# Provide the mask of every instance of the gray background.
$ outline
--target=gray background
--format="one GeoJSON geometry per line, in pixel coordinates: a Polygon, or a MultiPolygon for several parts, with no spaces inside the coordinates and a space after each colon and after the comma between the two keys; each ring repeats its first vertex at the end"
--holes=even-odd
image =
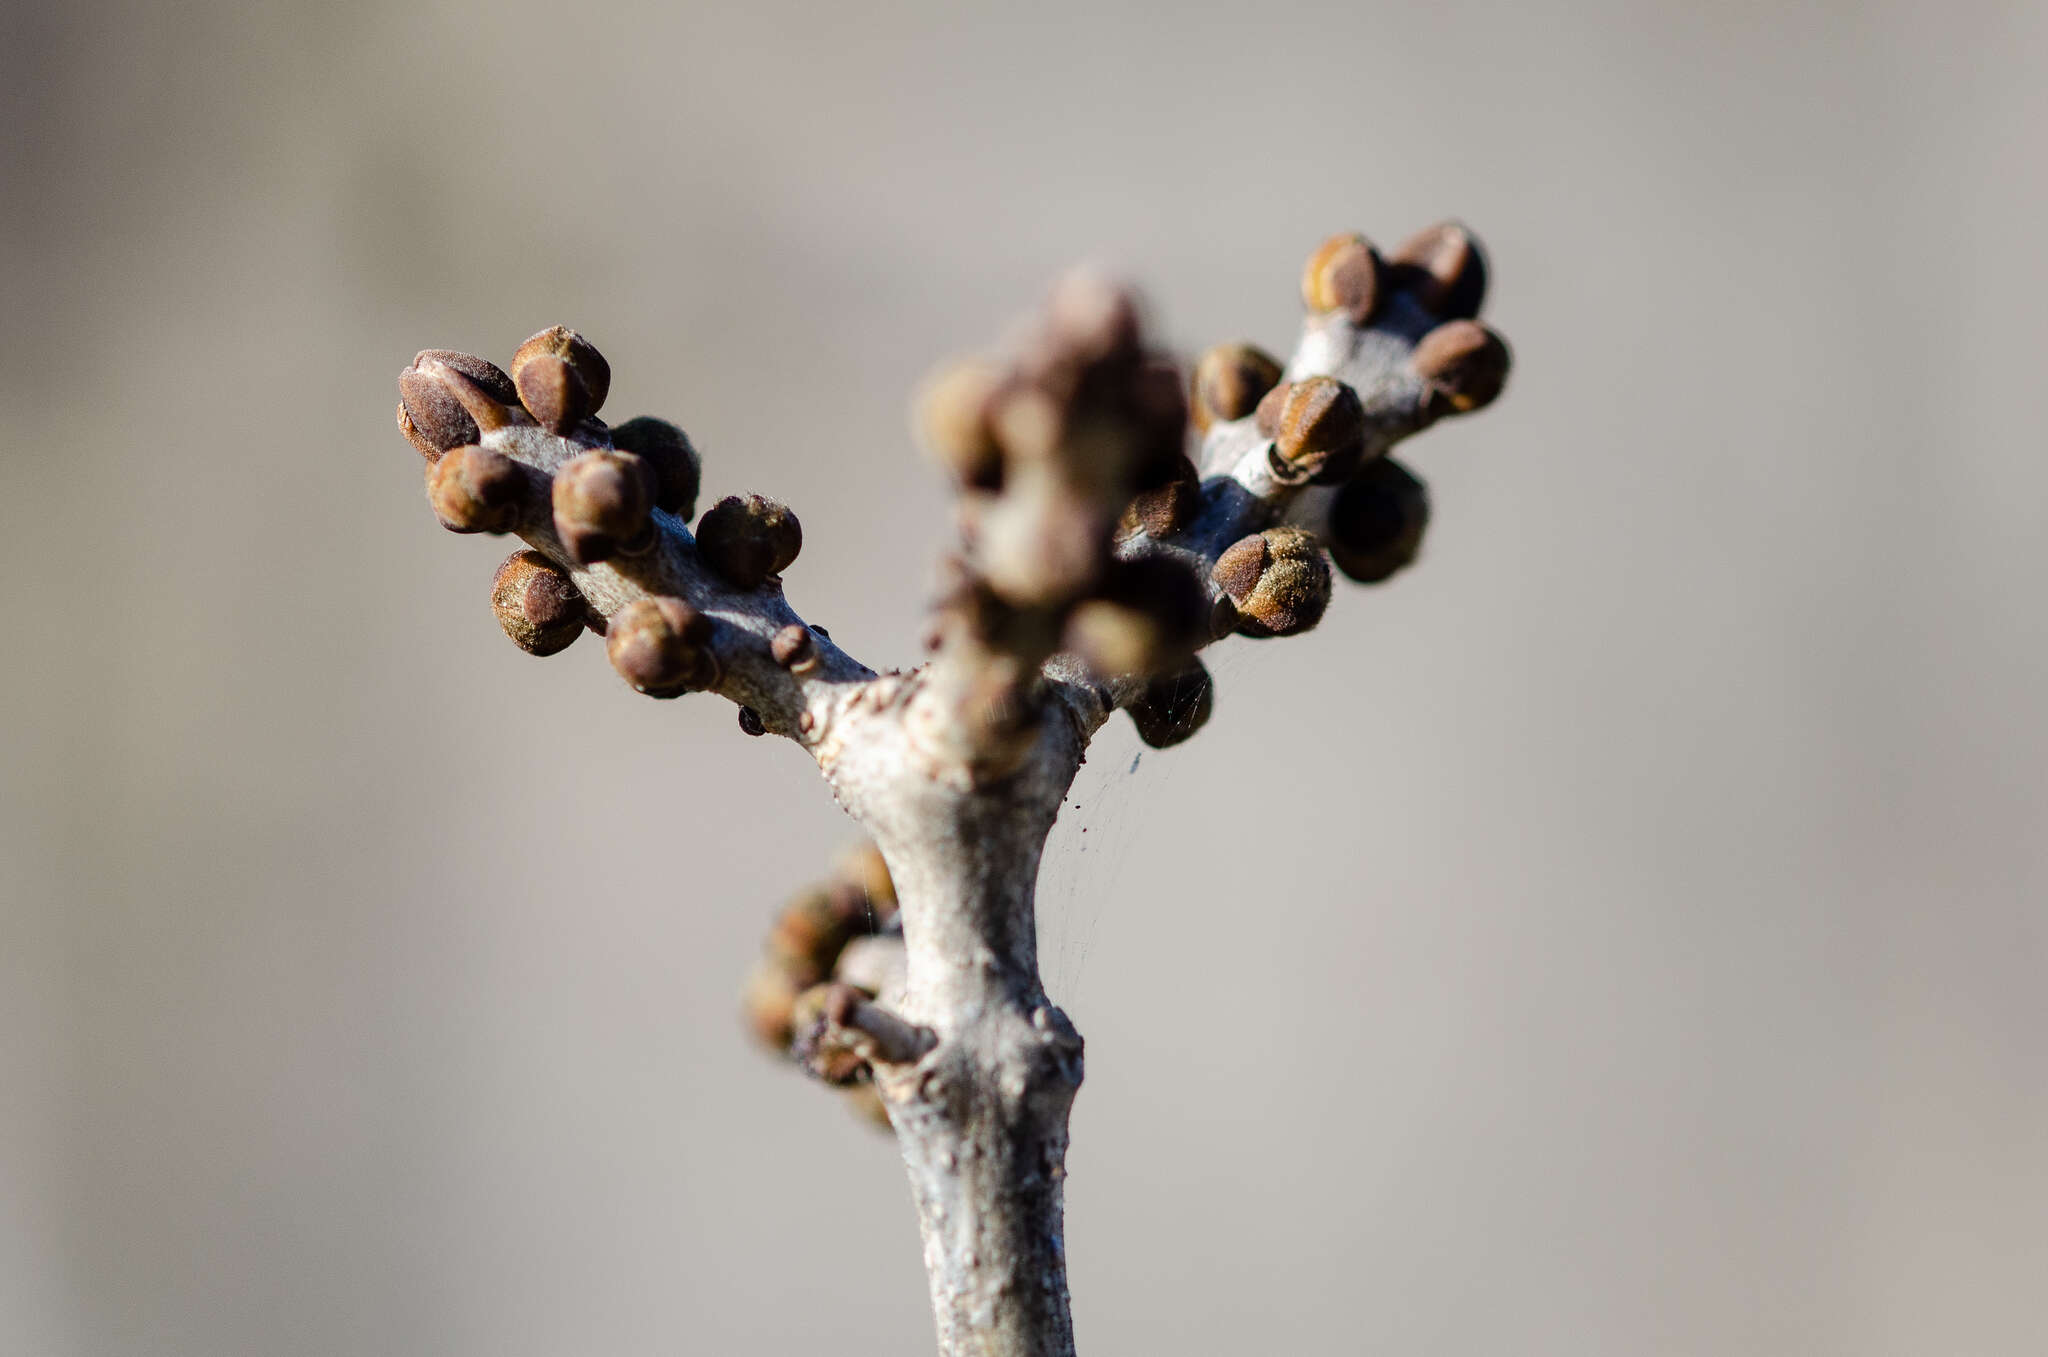
{"type": "Polygon", "coordinates": [[[2039,5],[906,6],[199,3],[32,7],[5,10],[1,534],[7,556],[0,806],[0,1352],[77,1355],[924,1352],[931,1342],[913,1221],[892,1146],[743,1043],[734,995],[772,906],[851,832],[793,748],[743,739],[727,703],[635,699],[588,644],[539,664],[500,638],[485,601],[502,544],[439,533],[391,417],[394,373],[423,344],[508,352],[556,320],[592,335],[618,370],[609,412],[677,417],[707,450],[707,489],[784,496],[807,530],[791,596],[871,663],[907,662],[945,521],[945,494],[906,436],[907,394],[935,359],[994,337],[1074,258],[1106,259],[1141,280],[1172,343],[1292,342],[1299,261],[1326,232],[1356,226],[1384,241],[1456,213],[1488,240],[1517,372],[1501,405],[1413,447],[1439,508],[1424,565],[1383,591],[1347,590],[1314,636],[1220,651],[1217,717],[1192,746],[1146,757],[1120,722],[1085,769],[1044,885],[1049,979],[1090,1040],[1071,1165],[1070,1243],[1079,1332],[1089,1353],[2028,1354],[2048,1351],[2048,898],[2043,345],[2048,13],[2039,5]]]}

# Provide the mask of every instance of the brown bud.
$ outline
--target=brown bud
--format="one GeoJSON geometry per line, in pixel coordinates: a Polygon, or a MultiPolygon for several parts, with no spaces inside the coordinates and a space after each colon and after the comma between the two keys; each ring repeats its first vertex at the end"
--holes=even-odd
{"type": "Polygon", "coordinates": [[[1439,413],[1463,413],[1488,405],[1502,391],[1511,363],[1511,354],[1502,338],[1484,325],[1461,318],[1438,326],[1423,337],[1412,355],[1414,370],[1430,385],[1432,407],[1439,413]]]}
{"type": "Polygon", "coordinates": [[[1460,222],[1445,221],[1423,229],[1402,242],[1389,257],[1389,285],[1411,293],[1426,310],[1448,318],[1468,318],[1476,315],[1483,303],[1487,285],[1487,270],[1480,244],[1460,222]]]}
{"type": "Polygon", "coordinates": [[[756,965],[749,975],[742,999],[742,1009],[748,1028],[763,1045],[777,1053],[787,1052],[794,1035],[794,1010],[796,1001],[805,986],[782,968],[768,960],[756,965]]]}
{"type": "Polygon", "coordinates": [[[1114,538],[1117,543],[1125,542],[1142,532],[1159,541],[1191,523],[1201,506],[1201,488],[1199,475],[1192,461],[1182,454],[1162,483],[1138,491],[1120,517],[1114,538]]]}
{"type": "Polygon", "coordinates": [[[701,459],[686,434],[673,423],[643,415],[626,421],[610,430],[614,447],[639,456],[652,477],[652,501],[657,507],[686,519],[694,516],[701,475],[701,459]]]}
{"type": "Polygon", "coordinates": [[[554,477],[552,500],[556,530],[569,554],[578,564],[587,565],[641,549],[651,541],[648,497],[649,473],[635,454],[602,449],[582,453],[562,465],[554,477]]]}
{"type": "Polygon", "coordinates": [[[787,568],[798,557],[802,542],[800,522],[786,506],[760,495],[726,497],[704,514],[697,527],[698,547],[705,561],[723,578],[740,589],[753,589],[787,568]]]}
{"type": "Polygon", "coordinates": [[[1280,430],[1281,415],[1294,384],[1290,382],[1281,382],[1269,390],[1258,402],[1254,410],[1254,426],[1263,437],[1275,438],[1280,430]]]}
{"type": "Polygon", "coordinates": [[[529,338],[515,353],[510,372],[522,403],[541,424],[557,434],[566,434],[586,417],[595,413],[602,405],[609,389],[610,369],[604,357],[579,334],[558,325],[529,338]]]}
{"type": "Polygon", "coordinates": [[[527,486],[525,471],[516,462],[497,451],[473,445],[449,449],[427,473],[427,495],[438,520],[451,531],[505,533],[517,527],[527,486]]]}
{"type": "Polygon", "coordinates": [[[816,668],[819,662],[815,642],[809,629],[799,623],[793,623],[780,628],[771,639],[770,650],[775,663],[797,675],[807,674],[816,668]]]}
{"type": "Polygon", "coordinates": [[[1329,237],[1307,260],[1302,279],[1302,294],[1305,306],[1313,313],[1343,312],[1355,326],[1367,323],[1377,304],[1380,291],[1381,262],[1371,243],[1362,235],[1347,233],[1329,237]]]}
{"type": "Polygon", "coordinates": [[[1180,662],[1207,640],[1211,604],[1201,580],[1177,558],[1147,555],[1133,560],[1114,559],[1106,572],[1098,596],[1079,603],[1069,615],[1062,645],[1077,654],[1100,676],[1149,673],[1180,662]]]}
{"type": "Polygon", "coordinates": [[[1332,587],[1329,565],[1313,535],[1301,529],[1282,525],[1239,540],[1220,555],[1213,569],[1213,578],[1232,598],[1240,613],[1239,633],[1253,638],[1299,634],[1317,625],[1327,605],[1332,587]]]}
{"type": "Polygon", "coordinates": [[[639,599],[619,611],[611,620],[607,635],[607,655],[615,670],[638,691],[656,697],[675,697],[687,691],[714,688],[720,677],[720,666],[709,643],[715,627],[711,620],[682,599],[664,596],[639,599]]]}
{"type": "Polygon", "coordinates": [[[1201,728],[1210,717],[1213,706],[1213,682],[1205,667],[1197,659],[1179,672],[1151,680],[1138,700],[1130,706],[1129,712],[1143,742],[1154,748],[1166,748],[1182,742],[1201,728]]]}
{"type": "Polygon", "coordinates": [[[564,571],[541,553],[524,549],[508,558],[500,567],[493,582],[492,602],[495,615],[507,635],[522,649],[539,657],[555,654],[571,645],[585,629],[588,612],[585,600],[564,571]]]}
{"type": "Polygon", "coordinates": [[[399,377],[401,428],[431,461],[450,447],[474,444],[485,430],[499,428],[512,420],[507,405],[516,398],[509,377],[486,360],[451,350],[422,350],[399,377]]]}
{"type": "Polygon", "coordinates": [[[1429,520],[1430,507],[1426,486],[1407,469],[1391,459],[1381,458],[1367,464],[1335,497],[1329,511],[1329,552],[1334,563],[1351,579],[1365,583],[1381,582],[1414,561],[1429,520]]]}
{"type": "Polygon", "coordinates": [[[919,419],[928,449],[962,487],[994,491],[1002,485],[1002,457],[991,419],[993,401],[1005,378],[996,366],[980,361],[965,361],[950,366],[931,379],[919,399],[919,419]]]}
{"type": "Polygon", "coordinates": [[[1286,485],[1339,482],[1348,477],[1364,455],[1365,413],[1355,390],[1347,384],[1326,376],[1314,376],[1291,384],[1278,414],[1270,463],[1275,479],[1286,485]]]}
{"type": "Polygon", "coordinates": [[[1206,431],[1212,423],[1234,421],[1252,414],[1260,401],[1280,380],[1283,369],[1276,359],[1252,345],[1240,343],[1214,346],[1203,353],[1197,362],[1192,379],[1191,414],[1198,430],[1206,431]]]}

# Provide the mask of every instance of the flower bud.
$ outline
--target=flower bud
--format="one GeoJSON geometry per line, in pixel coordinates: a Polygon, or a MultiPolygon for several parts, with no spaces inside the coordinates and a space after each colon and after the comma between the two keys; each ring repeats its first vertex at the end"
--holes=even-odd
{"type": "Polygon", "coordinates": [[[1483,304],[1487,285],[1487,270],[1480,244],[1462,224],[1448,220],[1423,229],[1402,242],[1388,258],[1388,280],[1392,287],[1411,293],[1428,312],[1448,318],[1468,318],[1476,315],[1483,304]]]}
{"type": "Polygon", "coordinates": [[[1056,283],[1046,308],[1046,323],[1049,337],[1068,360],[1081,365],[1119,357],[1136,356],[1140,323],[1135,296],[1128,288],[1085,267],[1071,272],[1056,283]]]}
{"type": "Polygon", "coordinates": [[[1330,377],[1315,376],[1290,384],[1277,414],[1269,463],[1275,479],[1284,485],[1340,482],[1356,469],[1364,454],[1365,416],[1362,404],[1353,387],[1330,377]]]}
{"type": "Polygon", "coordinates": [[[506,533],[517,527],[526,490],[525,470],[500,452],[473,445],[450,449],[427,472],[428,499],[439,521],[449,530],[462,533],[506,533]]]}
{"type": "Polygon", "coordinates": [[[1197,660],[1191,660],[1186,668],[1176,673],[1153,679],[1128,710],[1142,740],[1153,748],[1167,748],[1182,742],[1201,728],[1210,717],[1213,706],[1213,683],[1207,669],[1197,660]]]}
{"type": "Polygon", "coordinates": [[[1231,597],[1240,612],[1239,634],[1251,637],[1291,636],[1310,629],[1319,622],[1330,598],[1331,585],[1330,567],[1313,535],[1296,527],[1280,526],[1240,539],[1220,555],[1213,569],[1213,578],[1231,597]]]}
{"type": "Polygon", "coordinates": [[[649,540],[648,473],[644,464],[632,453],[600,449],[582,453],[562,465],[554,477],[552,501],[556,530],[570,556],[580,565],[588,565],[642,548],[649,540]]]}
{"type": "Polygon", "coordinates": [[[609,390],[610,370],[605,358],[579,334],[558,325],[529,338],[515,354],[510,372],[521,402],[543,426],[558,434],[565,434],[600,408],[609,390]]]}
{"type": "Polygon", "coordinates": [[[726,497],[704,514],[697,527],[698,549],[708,565],[729,583],[742,590],[752,590],[791,565],[801,551],[802,537],[799,520],[786,506],[760,495],[726,497]]]}
{"type": "Polygon", "coordinates": [[[1347,232],[1327,238],[1308,259],[1302,279],[1302,297],[1308,310],[1318,314],[1341,312],[1355,325],[1365,325],[1377,305],[1380,289],[1381,262],[1371,243],[1362,235],[1347,232]]]}
{"type": "Polygon", "coordinates": [[[507,407],[516,397],[509,378],[487,360],[450,350],[422,350],[399,377],[401,428],[431,462],[449,448],[477,443],[483,431],[501,427],[512,420],[507,407]]]}
{"type": "Polygon", "coordinates": [[[639,416],[616,426],[610,431],[615,448],[640,456],[652,479],[651,499],[655,506],[686,519],[694,516],[701,475],[701,459],[686,434],[675,425],[653,417],[639,416]]]}
{"type": "Polygon", "coordinates": [[[1252,345],[1240,343],[1214,346],[1201,354],[1192,376],[1191,415],[1198,430],[1206,431],[1212,423],[1236,421],[1252,414],[1260,401],[1279,382],[1283,371],[1281,364],[1270,355],[1252,345]]]}
{"type": "Polygon", "coordinates": [[[493,582],[492,601],[495,616],[508,636],[524,650],[539,657],[555,654],[571,645],[585,629],[588,612],[585,601],[566,573],[539,552],[524,549],[508,558],[500,567],[493,582]]]}
{"type": "Polygon", "coordinates": [[[1459,319],[1438,326],[1423,337],[1411,357],[1415,371],[1430,385],[1432,408],[1438,413],[1463,413],[1488,405],[1502,391],[1511,363],[1511,355],[1501,336],[1473,320],[1459,319]]]}
{"type": "Polygon", "coordinates": [[[1380,583],[1415,560],[1431,512],[1426,486],[1393,459],[1382,458],[1366,464],[1337,494],[1329,509],[1328,549],[1333,562],[1351,579],[1364,583],[1380,583]]]}
{"type": "Polygon", "coordinates": [[[611,619],[607,632],[607,655],[615,670],[638,691],[651,696],[667,698],[715,687],[722,675],[715,653],[709,645],[714,629],[712,621],[682,599],[664,596],[639,599],[623,608],[611,619]]]}

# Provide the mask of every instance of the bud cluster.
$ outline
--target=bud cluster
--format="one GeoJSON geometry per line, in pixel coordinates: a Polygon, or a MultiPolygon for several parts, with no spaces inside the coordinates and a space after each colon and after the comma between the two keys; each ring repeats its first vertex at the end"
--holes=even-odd
{"type": "Polygon", "coordinates": [[[810,1046],[800,1051],[800,1039],[817,1028],[836,992],[848,990],[873,999],[881,985],[865,962],[862,940],[901,941],[895,890],[879,851],[866,842],[843,855],[826,880],[796,893],[778,912],[744,989],[743,1012],[749,1029],[764,1048],[794,1060],[826,1083],[858,1090],[855,1102],[872,1116],[881,1112],[867,1085],[871,1072],[863,1060],[840,1048],[810,1046]]]}

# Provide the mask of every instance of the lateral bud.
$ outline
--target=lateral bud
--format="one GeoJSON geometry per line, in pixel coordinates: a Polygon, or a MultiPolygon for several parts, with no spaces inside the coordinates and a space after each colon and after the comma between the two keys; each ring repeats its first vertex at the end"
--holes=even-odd
{"type": "Polygon", "coordinates": [[[648,415],[627,420],[611,429],[613,447],[639,456],[651,476],[651,498],[655,506],[685,519],[693,518],[701,479],[701,458],[686,434],[676,425],[648,415]]]}
{"type": "Polygon", "coordinates": [[[1306,632],[1320,621],[1331,595],[1330,567],[1313,535],[1297,527],[1279,526],[1242,538],[1219,556],[1212,573],[1217,584],[1231,597],[1240,614],[1238,633],[1250,637],[1286,636],[1306,632]]]}
{"type": "Polygon", "coordinates": [[[1062,645],[1080,656],[1099,677],[1152,673],[1189,657],[1206,640],[1211,609],[1208,593],[1199,578],[1176,559],[1148,555],[1134,560],[1113,560],[1097,596],[1080,602],[1068,617],[1062,645]]]}
{"type": "Polygon", "coordinates": [[[1386,457],[1367,464],[1335,497],[1329,509],[1328,549],[1333,562],[1347,577],[1362,583],[1379,583],[1414,562],[1431,514],[1426,486],[1402,465],[1386,457]]]}
{"type": "Polygon", "coordinates": [[[501,453],[475,445],[450,448],[427,472],[427,495],[437,519],[449,530],[461,533],[506,533],[517,527],[526,488],[525,472],[518,464],[501,453]]]}
{"type": "Polygon", "coordinates": [[[537,421],[556,434],[565,434],[601,407],[609,389],[610,371],[607,361],[580,334],[557,325],[526,340],[515,354],[510,372],[520,400],[537,421]]]}
{"type": "Polygon", "coordinates": [[[508,637],[522,649],[536,656],[549,656],[569,647],[585,629],[588,612],[586,602],[565,571],[539,552],[524,549],[508,558],[500,567],[493,581],[492,603],[495,616],[508,637]]]}
{"type": "Polygon", "coordinates": [[[399,428],[431,462],[451,447],[475,444],[484,432],[513,422],[509,407],[517,404],[517,395],[509,376],[485,359],[456,351],[431,349],[421,351],[399,377],[399,428]]]}
{"type": "Polygon", "coordinates": [[[1253,414],[1261,398],[1279,383],[1284,369],[1274,357],[1246,342],[1213,346],[1198,358],[1191,380],[1191,415],[1197,430],[1205,432],[1214,423],[1231,422],[1253,414]]]}
{"type": "Polygon", "coordinates": [[[1356,469],[1363,456],[1365,440],[1365,410],[1355,390],[1348,384],[1326,376],[1313,376],[1289,385],[1274,422],[1273,445],[1268,461],[1275,479],[1285,485],[1340,483],[1356,469]]]}
{"type": "Polygon", "coordinates": [[[607,632],[607,656],[615,670],[638,691],[653,697],[670,698],[688,691],[714,688],[721,677],[719,662],[709,643],[715,627],[709,618],[680,598],[664,596],[638,599],[612,617],[607,632]]]}
{"type": "Polygon", "coordinates": [[[760,495],[726,497],[704,514],[697,528],[698,549],[707,563],[725,580],[744,591],[756,588],[791,565],[801,551],[802,537],[799,520],[785,505],[760,495]]]}
{"type": "Polygon", "coordinates": [[[1388,258],[1388,280],[1392,287],[1410,293],[1428,312],[1448,318],[1469,318],[1477,315],[1483,303],[1487,286],[1487,266],[1478,240],[1460,222],[1444,221],[1425,228],[1403,241],[1388,258]]]}
{"type": "Polygon", "coordinates": [[[1475,321],[1460,318],[1438,326],[1423,337],[1411,357],[1414,370],[1429,384],[1432,412],[1439,414],[1457,414],[1475,410],[1492,402],[1503,388],[1511,365],[1511,353],[1499,334],[1475,321]]]}
{"type": "Polygon", "coordinates": [[[1375,310],[1381,290],[1381,260],[1371,244],[1362,234],[1342,233],[1328,238],[1311,254],[1305,266],[1302,281],[1302,298],[1307,309],[1315,314],[1341,313],[1354,325],[1365,325],[1375,310]]]}
{"type": "Polygon", "coordinates": [[[569,554],[580,565],[589,565],[642,548],[649,539],[649,475],[644,464],[632,453],[600,449],[582,453],[562,465],[553,479],[552,504],[556,530],[569,554]]]}

